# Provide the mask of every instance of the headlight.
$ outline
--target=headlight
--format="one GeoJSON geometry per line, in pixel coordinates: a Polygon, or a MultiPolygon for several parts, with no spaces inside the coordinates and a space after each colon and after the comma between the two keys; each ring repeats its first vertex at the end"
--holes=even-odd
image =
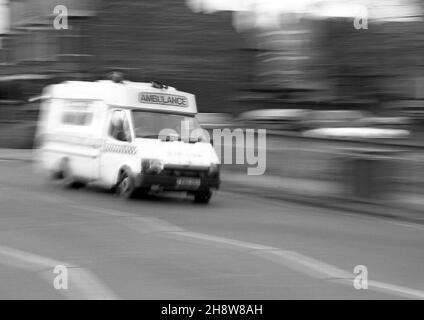
{"type": "Polygon", "coordinates": [[[212,177],[216,177],[219,176],[220,168],[219,164],[211,164],[211,166],[209,168],[208,175],[212,177]]]}
{"type": "Polygon", "coordinates": [[[156,159],[144,159],[142,162],[142,171],[146,173],[155,173],[157,174],[161,172],[164,168],[164,164],[162,160],[156,159]]]}

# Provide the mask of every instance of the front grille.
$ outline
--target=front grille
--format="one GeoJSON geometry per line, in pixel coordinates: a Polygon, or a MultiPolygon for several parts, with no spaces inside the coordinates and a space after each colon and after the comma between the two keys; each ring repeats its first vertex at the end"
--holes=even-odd
{"type": "Polygon", "coordinates": [[[207,176],[208,171],[195,170],[185,169],[164,169],[161,174],[168,176],[181,177],[194,177],[203,178],[203,177],[207,176]]]}

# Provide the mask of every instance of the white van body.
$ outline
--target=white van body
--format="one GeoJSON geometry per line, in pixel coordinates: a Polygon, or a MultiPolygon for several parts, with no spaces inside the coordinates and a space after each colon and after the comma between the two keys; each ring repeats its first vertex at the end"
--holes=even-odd
{"type": "Polygon", "coordinates": [[[133,194],[136,189],[146,191],[150,189],[188,191],[206,202],[210,199],[210,190],[219,188],[219,160],[213,146],[206,139],[190,140],[181,139],[186,124],[186,132],[197,133],[201,130],[196,119],[197,107],[194,95],[165,86],[159,87],[150,83],[99,81],[94,82],[70,81],[46,87],[43,93],[36,142],[38,146],[36,153],[36,162],[42,170],[50,175],[63,178],[64,174],[75,182],[84,183],[95,182],[109,188],[116,188],[119,184],[123,174],[130,179],[131,189],[125,195],[133,194]],[[159,129],[173,129],[178,134],[156,135],[159,129]],[[182,128],[160,128],[162,124],[176,124],[182,121],[182,128]]]}

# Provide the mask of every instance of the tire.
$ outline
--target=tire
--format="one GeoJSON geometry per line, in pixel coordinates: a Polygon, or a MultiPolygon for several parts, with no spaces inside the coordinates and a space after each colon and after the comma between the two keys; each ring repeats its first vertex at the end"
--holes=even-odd
{"type": "Polygon", "coordinates": [[[70,160],[64,160],[62,163],[61,168],[61,172],[60,176],[62,177],[62,185],[66,188],[75,189],[79,189],[84,187],[86,183],[79,181],[75,180],[75,179],[70,168],[69,161],[70,160]]]}
{"type": "Polygon", "coordinates": [[[194,202],[196,203],[203,204],[207,204],[209,203],[212,196],[212,192],[208,190],[209,191],[196,192],[194,195],[194,202]]]}
{"type": "Polygon", "coordinates": [[[136,192],[134,180],[126,171],[122,172],[116,185],[114,189],[116,194],[120,197],[124,199],[127,199],[134,198],[136,194],[136,192]]]}
{"type": "Polygon", "coordinates": [[[143,198],[147,198],[150,190],[149,188],[140,188],[135,191],[135,197],[143,199],[143,198]]]}

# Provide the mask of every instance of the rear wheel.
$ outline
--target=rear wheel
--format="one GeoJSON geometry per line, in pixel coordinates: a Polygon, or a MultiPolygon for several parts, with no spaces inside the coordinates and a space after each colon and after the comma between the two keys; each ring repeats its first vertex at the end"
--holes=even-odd
{"type": "Polygon", "coordinates": [[[194,202],[197,203],[204,204],[208,204],[211,198],[212,194],[213,193],[210,190],[206,191],[196,192],[194,195],[194,202]]]}
{"type": "Polygon", "coordinates": [[[66,188],[77,189],[81,188],[85,186],[85,182],[77,181],[74,177],[72,173],[71,168],[69,164],[69,160],[65,160],[62,162],[61,169],[61,173],[60,175],[62,179],[62,185],[66,188]]]}

